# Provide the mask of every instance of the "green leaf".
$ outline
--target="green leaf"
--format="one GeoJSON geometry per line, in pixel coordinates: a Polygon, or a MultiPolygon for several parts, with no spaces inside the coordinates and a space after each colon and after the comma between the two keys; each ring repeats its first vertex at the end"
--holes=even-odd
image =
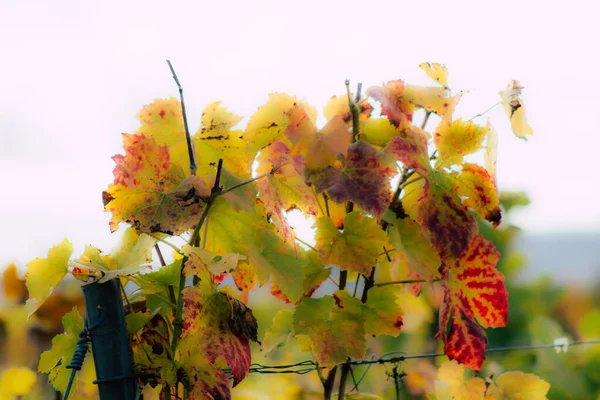
{"type": "Polygon", "coordinates": [[[275,348],[284,346],[289,340],[293,331],[293,310],[279,310],[273,319],[271,326],[266,331],[262,344],[262,351],[266,354],[270,352],[275,348]]]}
{"type": "Polygon", "coordinates": [[[370,218],[358,211],[353,211],[344,218],[344,230],[340,233],[335,227],[331,219],[324,217],[317,219],[314,226],[317,230],[316,237],[316,247],[325,265],[335,265],[344,270],[349,270],[367,275],[376,263],[383,246],[386,242],[386,235],[374,218],[370,218]]]}
{"type": "MultiPolygon", "coordinates": [[[[79,339],[79,334],[84,326],[84,320],[75,307],[72,311],[64,315],[62,321],[64,329],[64,333],[53,337],[51,349],[42,353],[38,367],[38,371],[49,375],[48,379],[55,389],[64,393],[70,377],[71,370],[66,367],[71,361],[79,339]]],[[[72,391],[76,390],[76,380],[72,391]]]]}
{"type": "Polygon", "coordinates": [[[209,219],[206,248],[217,254],[236,253],[246,255],[250,264],[256,269],[260,281],[264,284],[272,276],[276,279],[285,295],[293,302],[299,300],[303,293],[304,267],[307,261],[302,258],[297,258],[293,249],[289,243],[285,243],[276,233],[269,229],[268,224],[254,213],[234,210],[226,199],[218,198],[214,202],[209,219]]]}
{"type": "Polygon", "coordinates": [[[149,294],[165,293],[169,286],[173,286],[174,291],[177,292],[179,283],[182,259],[179,259],[170,264],[163,267],[154,272],[144,274],[132,277],[131,280],[143,289],[144,293],[149,294]]]}
{"type": "Polygon", "coordinates": [[[138,332],[141,329],[156,315],[156,312],[152,312],[146,311],[148,312],[138,312],[126,315],[126,324],[128,333],[131,334],[138,332]]]}
{"type": "Polygon", "coordinates": [[[73,245],[65,238],[63,242],[53,247],[49,250],[47,258],[37,258],[27,264],[26,281],[26,285],[29,292],[29,298],[26,303],[25,308],[30,316],[40,307],[68,272],[68,267],[69,259],[73,252],[73,245]]]}
{"type": "Polygon", "coordinates": [[[305,334],[309,337],[317,362],[322,366],[330,367],[346,361],[348,357],[357,359],[361,359],[365,356],[366,350],[365,330],[364,321],[357,317],[355,313],[345,311],[336,306],[335,300],[331,295],[316,299],[306,298],[296,307],[293,318],[294,334],[305,334]]]}
{"type": "Polygon", "coordinates": [[[360,320],[364,321],[365,330],[366,334],[377,336],[385,334],[398,337],[403,324],[402,315],[402,310],[397,301],[396,293],[400,288],[393,286],[385,286],[383,287],[374,287],[369,290],[368,295],[367,302],[363,304],[360,300],[351,296],[346,290],[339,290],[335,292],[334,297],[345,311],[356,314],[360,320]]]}
{"type": "Polygon", "coordinates": [[[429,238],[418,223],[409,218],[397,219],[392,223],[399,234],[391,236],[394,238],[394,246],[397,252],[402,252],[405,256],[409,267],[414,271],[418,273],[426,279],[431,279],[440,275],[438,270],[441,265],[441,261],[439,256],[433,247],[429,238]]]}

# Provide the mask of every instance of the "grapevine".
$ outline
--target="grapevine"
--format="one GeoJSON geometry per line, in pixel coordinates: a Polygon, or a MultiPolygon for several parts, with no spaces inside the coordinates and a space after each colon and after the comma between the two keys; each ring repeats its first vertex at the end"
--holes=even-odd
{"type": "MultiPolygon", "coordinates": [[[[73,247],[67,239],[49,250],[48,257],[28,264],[27,283],[29,294],[26,308],[30,315],[38,309],[67,274],[86,283],[117,279],[135,291],[123,294],[139,386],[161,387],[163,398],[231,399],[231,388],[244,380],[251,369],[251,341],[267,352],[294,338],[304,338],[322,381],[325,400],[332,398],[337,375],[337,399],[344,399],[352,366],[367,358],[367,336],[401,336],[404,320],[398,292],[407,286],[414,295],[435,286],[443,291],[437,335],[449,360],[456,360],[441,367],[439,381],[448,383],[450,374],[464,374],[464,366],[478,372],[485,360],[487,340],[483,329],[507,325],[508,297],[503,276],[496,268],[501,253],[480,234],[476,216],[496,227],[503,221],[496,179],[496,134],[491,126],[452,117],[464,93],[453,93],[448,86],[446,66],[427,62],[420,66],[433,81],[432,87],[418,87],[397,79],[353,94],[347,81],[345,95],[333,96],[323,111],[327,122],[322,128],[317,127],[317,111],[306,102],[288,94],[273,93],[241,129],[242,118],[215,101],[204,108],[199,129],[192,136],[188,127],[182,85],[169,64],[181,97],[153,101],[137,114],[141,126],[132,134],[123,134],[124,154],[114,155],[114,180],[102,193],[105,211],[111,214],[110,231],[126,228],[119,246],[108,254],[88,245],[83,254],[73,259],[73,247]],[[257,333],[257,321],[248,305],[251,292],[267,283],[273,296],[292,307],[277,312],[261,343],[257,333]],[[296,209],[315,224],[314,245],[298,239],[286,215],[296,209]],[[325,281],[337,278],[335,289],[327,294],[314,296],[325,281]],[[485,167],[464,159],[479,150],[485,152],[485,167]],[[408,277],[398,273],[400,264],[408,266],[408,277]]],[[[519,83],[513,80],[499,96],[515,134],[524,140],[532,131],[526,121],[519,83]]],[[[463,383],[495,399],[518,378],[547,391],[540,378],[504,374],[493,386],[476,377],[463,383]]],[[[41,364],[58,391],[66,390],[67,363],[49,364],[65,356],[58,345],[42,355],[41,364]]],[[[56,343],[75,341],[83,320],[75,310],[65,317],[65,334],[56,343]]],[[[399,374],[396,368],[393,381],[398,384],[399,374]]]]}

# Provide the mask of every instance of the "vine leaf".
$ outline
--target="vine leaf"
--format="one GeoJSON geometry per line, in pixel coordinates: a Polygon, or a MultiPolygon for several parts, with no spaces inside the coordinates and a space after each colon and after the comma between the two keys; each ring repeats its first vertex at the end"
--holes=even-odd
{"type": "Polygon", "coordinates": [[[486,391],[486,384],[484,380],[478,377],[467,379],[465,376],[466,371],[464,366],[460,365],[455,361],[446,361],[439,368],[437,378],[435,382],[436,398],[440,400],[444,399],[478,400],[483,399],[486,391]]]}
{"type": "Polygon", "coordinates": [[[436,168],[448,167],[454,164],[461,164],[464,156],[475,152],[481,149],[482,143],[488,132],[488,128],[458,119],[452,122],[446,121],[442,121],[438,126],[434,134],[434,142],[438,151],[439,156],[436,162],[436,168]]]}
{"type": "Polygon", "coordinates": [[[366,351],[365,328],[363,321],[357,319],[356,314],[343,310],[336,306],[335,299],[331,296],[325,296],[317,299],[305,298],[295,309],[293,319],[294,330],[295,334],[305,334],[309,337],[317,362],[321,365],[329,367],[345,362],[348,357],[352,358],[361,359],[365,356],[366,351]]]}
{"type": "Polygon", "coordinates": [[[447,69],[445,65],[435,62],[432,63],[428,62],[424,62],[419,65],[420,68],[424,70],[429,77],[438,83],[445,88],[448,89],[447,79],[448,75],[447,69]]]}
{"type": "Polygon", "coordinates": [[[237,269],[232,273],[232,277],[236,286],[241,292],[241,298],[244,302],[248,302],[250,292],[255,288],[258,281],[258,275],[255,266],[247,262],[239,263],[237,269]]]}
{"type": "Polygon", "coordinates": [[[396,136],[391,138],[383,151],[389,154],[395,159],[402,162],[406,168],[411,168],[423,176],[427,176],[431,169],[428,152],[428,148],[427,143],[430,136],[423,130],[411,125],[402,130],[401,136],[396,136]]]}
{"type": "Polygon", "coordinates": [[[198,164],[205,167],[205,169],[208,173],[209,182],[213,182],[214,168],[219,159],[223,159],[223,163],[226,169],[235,173],[235,175],[243,179],[250,179],[252,160],[247,153],[247,147],[246,143],[242,138],[243,132],[240,130],[232,130],[232,127],[236,125],[241,121],[242,117],[230,112],[218,102],[214,102],[207,105],[203,111],[201,120],[202,126],[197,132],[194,137],[194,143],[198,164]]]}
{"type": "Polygon", "coordinates": [[[362,123],[360,137],[363,140],[376,146],[385,147],[390,141],[393,138],[401,135],[402,130],[409,126],[409,123],[403,123],[399,126],[394,125],[391,121],[385,118],[378,118],[374,119],[369,119],[362,123]]]}
{"type": "Polygon", "coordinates": [[[243,134],[243,137],[247,143],[248,149],[248,153],[252,159],[256,153],[267,146],[276,141],[283,141],[289,136],[292,141],[298,140],[311,132],[316,118],[316,112],[309,106],[305,103],[301,102],[295,97],[280,93],[274,93],[269,96],[268,102],[259,108],[257,112],[251,117],[243,134]]]}
{"type": "Polygon", "coordinates": [[[432,112],[442,117],[444,121],[450,121],[454,110],[459,101],[462,96],[462,92],[451,97],[447,97],[448,92],[445,88],[433,87],[422,87],[410,85],[406,85],[403,95],[404,99],[414,106],[422,108],[429,112],[432,112]]]}
{"type": "MultiPolygon", "coordinates": [[[[307,260],[304,269],[304,279],[302,283],[303,291],[302,297],[311,297],[314,292],[320,287],[323,282],[327,280],[331,273],[331,269],[325,268],[317,253],[313,251],[305,251],[300,249],[299,257],[307,260]]],[[[291,303],[285,294],[281,290],[276,280],[272,279],[270,283],[270,293],[276,298],[287,304],[291,303]]],[[[297,300],[295,304],[300,303],[297,300]]]]}
{"type": "Polygon", "coordinates": [[[352,297],[346,290],[339,290],[335,292],[334,298],[341,308],[348,312],[356,314],[358,320],[364,321],[365,333],[377,336],[385,334],[397,337],[400,333],[403,323],[402,314],[402,310],[397,300],[396,293],[400,288],[392,286],[386,286],[382,287],[375,287],[369,290],[367,302],[363,304],[359,299],[352,297]]]}
{"type": "Polygon", "coordinates": [[[424,278],[430,281],[439,275],[438,271],[441,264],[440,258],[433,246],[429,237],[421,228],[421,226],[410,218],[396,219],[393,224],[398,234],[392,236],[396,252],[403,254],[407,262],[409,268],[424,278]]]}
{"type": "Polygon", "coordinates": [[[172,96],[168,99],[158,99],[142,108],[137,114],[137,118],[141,124],[135,133],[136,136],[153,137],[157,144],[167,146],[171,163],[179,166],[184,170],[189,169],[189,160],[183,118],[181,111],[181,103],[172,96]]]}
{"type": "MultiPolygon", "coordinates": [[[[339,96],[333,95],[324,108],[324,117],[328,120],[337,115],[341,117],[344,123],[351,126],[352,122],[352,116],[349,105],[348,96],[346,95],[339,96]]],[[[357,104],[359,111],[359,120],[362,122],[368,120],[373,109],[373,108],[367,101],[362,101],[357,104]]],[[[351,97],[355,96],[351,93],[351,97]]]]}
{"type": "MultiPolygon", "coordinates": [[[[65,368],[71,361],[79,339],[79,334],[84,326],[84,320],[75,307],[73,310],[63,316],[62,321],[65,332],[56,336],[52,340],[52,346],[50,350],[46,351],[41,354],[38,368],[39,372],[48,374],[48,380],[53,386],[57,390],[64,393],[72,370],[65,368]]],[[[87,363],[92,362],[91,358],[87,357],[85,361],[87,363]]],[[[75,380],[73,390],[76,391],[77,380],[75,380]]]]}
{"type": "Polygon", "coordinates": [[[532,135],[532,130],[526,120],[524,108],[521,96],[521,92],[523,88],[517,80],[511,80],[508,84],[506,90],[500,93],[501,101],[506,113],[510,120],[512,129],[516,136],[526,141],[528,135],[532,135]]]}
{"type": "Polygon", "coordinates": [[[250,348],[248,340],[244,335],[235,335],[231,328],[235,317],[231,303],[226,295],[211,291],[208,284],[189,287],[184,290],[184,328],[179,346],[180,351],[185,355],[192,355],[197,347],[210,363],[218,367],[230,366],[235,386],[248,375],[250,364],[250,348]]]}
{"type": "Polygon", "coordinates": [[[479,216],[492,223],[495,228],[501,223],[502,217],[498,192],[493,179],[485,169],[477,164],[466,163],[462,165],[462,170],[456,179],[457,181],[457,193],[462,199],[464,205],[474,210],[479,216]]]}
{"type": "Polygon", "coordinates": [[[180,234],[194,226],[203,208],[203,204],[209,197],[210,191],[202,178],[195,176],[186,177],[180,166],[170,164],[169,152],[166,146],[157,144],[153,138],[142,135],[123,134],[126,156],[117,155],[112,158],[117,164],[113,172],[115,177],[114,183],[102,194],[105,210],[112,213],[110,225],[112,231],[118,229],[119,222],[128,222],[141,232],[162,232],[172,234],[180,234]]]}
{"type": "Polygon", "coordinates": [[[399,126],[402,122],[411,122],[414,106],[404,99],[405,85],[402,80],[394,80],[387,82],[383,87],[371,87],[367,89],[367,96],[371,97],[377,100],[381,103],[381,111],[395,126],[399,126]]]}
{"type": "Polygon", "coordinates": [[[303,292],[302,285],[305,260],[296,257],[294,250],[289,243],[285,243],[269,227],[265,219],[259,218],[255,213],[234,210],[226,199],[217,198],[213,204],[211,212],[216,218],[209,217],[206,248],[216,254],[237,253],[247,256],[251,267],[256,271],[259,281],[263,284],[272,276],[276,279],[283,291],[293,303],[301,297],[303,292]]]}
{"type": "Polygon", "coordinates": [[[475,370],[479,370],[484,359],[487,340],[483,331],[479,325],[486,327],[502,327],[506,325],[508,310],[507,291],[504,285],[504,276],[494,268],[500,258],[500,254],[495,248],[492,243],[484,239],[481,235],[477,235],[470,241],[469,246],[461,257],[453,264],[444,265],[441,269],[445,289],[444,300],[440,308],[439,333],[444,342],[444,350],[450,359],[455,359],[460,362],[475,370]]]}
{"type": "Polygon", "coordinates": [[[316,235],[316,247],[324,264],[329,265],[335,265],[342,269],[361,273],[367,275],[376,263],[380,252],[387,239],[385,233],[374,218],[370,218],[358,211],[353,211],[347,215],[344,221],[344,230],[340,233],[331,220],[325,216],[317,219],[314,226],[317,230],[316,235]]]}
{"type": "Polygon", "coordinates": [[[333,201],[327,201],[327,206],[325,205],[325,201],[323,196],[317,196],[317,201],[319,206],[316,218],[326,217],[330,218],[336,227],[336,228],[341,229],[343,226],[343,221],[346,215],[346,204],[342,203],[337,203],[333,201]]]}
{"type": "Polygon", "coordinates": [[[218,275],[233,272],[237,267],[239,262],[247,259],[246,256],[236,253],[229,253],[222,255],[216,255],[210,251],[202,248],[191,246],[187,244],[182,247],[183,254],[189,257],[184,267],[184,272],[186,276],[195,275],[206,281],[211,279],[209,274],[218,275]]]}
{"type": "Polygon", "coordinates": [[[500,375],[490,386],[486,395],[486,400],[519,400],[523,399],[532,400],[547,400],[546,396],[550,388],[550,384],[537,376],[517,371],[508,371],[500,375]]]}
{"type": "Polygon", "coordinates": [[[98,284],[117,277],[123,277],[136,274],[146,269],[150,269],[152,260],[151,253],[156,240],[150,236],[145,234],[138,234],[134,228],[128,228],[125,232],[118,247],[115,248],[110,255],[102,255],[100,250],[92,246],[86,246],[84,253],[78,260],[73,260],[72,263],[75,267],[72,274],[79,279],[87,281],[87,276],[94,276],[99,277],[98,284]]]}
{"type": "Polygon", "coordinates": [[[385,212],[391,199],[391,193],[388,180],[396,174],[395,162],[385,153],[377,149],[373,146],[363,141],[351,144],[348,150],[347,157],[342,157],[342,167],[329,167],[324,169],[312,170],[307,170],[307,178],[315,184],[317,193],[327,191],[329,198],[338,203],[352,201],[365,211],[379,217],[385,212]]]}
{"type": "Polygon", "coordinates": [[[292,335],[293,331],[293,310],[279,310],[275,316],[271,325],[267,329],[261,347],[263,352],[266,354],[270,352],[276,348],[284,346],[288,342],[292,335]]]}
{"type": "MultiPolygon", "coordinates": [[[[251,161],[247,153],[245,141],[239,137],[243,135],[241,130],[230,130],[234,126],[241,121],[241,117],[229,112],[218,101],[206,105],[202,115],[202,126],[193,137],[197,163],[199,167],[198,174],[208,185],[214,181],[215,170],[214,166],[219,158],[223,158],[225,167],[231,170],[244,179],[249,178],[251,161]]],[[[142,109],[137,116],[141,124],[135,134],[154,138],[157,144],[167,146],[171,164],[179,166],[183,171],[189,170],[189,161],[188,150],[182,113],[181,104],[177,99],[172,97],[167,100],[156,100],[142,109]]]]}
{"type": "Polygon", "coordinates": [[[48,258],[37,258],[27,264],[27,271],[25,276],[26,284],[29,294],[29,298],[26,302],[25,308],[29,317],[39,308],[50,295],[56,286],[60,283],[67,273],[69,260],[73,252],[73,245],[66,238],[61,243],[51,248],[48,252],[48,258]]]}
{"type": "Polygon", "coordinates": [[[300,140],[294,148],[292,154],[302,154],[305,158],[306,168],[311,169],[321,169],[326,168],[335,164],[338,154],[346,155],[351,141],[350,133],[341,116],[334,115],[319,132],[314,128],[312,133],[300,140]]]}
{"type": "Polygon", "coordinates": [[[295,249],[294,232],[288,223],[284,213],[299,208],[305,216],[317,214],[318,205],[312,190],[306,183],[304,178],[296,169],[292,158],[289,154],[289,149],[283,142],[276,142],[262,151],[258,159],[257,174],[270,173],[266,177],[258,181],[258,186],[267,214],[272,217],[274,223],[285,241],[289,241],[295,249]]]}
{"type": "Polygon", "coordinates": [[[475,219],[462,204],[448,175],[441,171],[432,171],[426,178],[423,195],[416,203],[416,221],[428,232],[433,246],[437,251],[442,260],[454,260],[460,257],[469,244],[470,241],[479,230],[475,219]]]}

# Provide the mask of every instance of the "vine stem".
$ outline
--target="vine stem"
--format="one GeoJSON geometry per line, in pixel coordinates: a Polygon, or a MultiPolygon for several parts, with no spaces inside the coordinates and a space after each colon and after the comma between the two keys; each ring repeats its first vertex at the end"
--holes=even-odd
{"type": "MultiPolygon", "coordinates": [[[[356,97],[353,99],[350,92],[350,83],[347,79],[345,83],[348,99],[349,108],[352,118],[352,143],[356,142],[360,133],[360,115],[359,110],[356,104],[360,102],[361,96],[362,83],[358,83],[356,97]]],[[[346,384],[348,375],[351,370],[351,366],[346,361],[341,367],[340,381],[338,391],[338,399],[343,400],[345,396],[346,384]]],[[[346,286],[348,271],[346,270],[340,272],[339,281],[339,289],[344,290],[346,286]]],[[[349,201],[346,205],[346,215],[352,212],[354,208],[353,202],[349,201]]],[[[367,290],[367,283],[363,290],[367,290]]],[[[354,289],[356,291],[357,284],[354,289]]]]}
{"type": "Polygon", "coordinates": [[[183,93],[183,89],[179,81],[175,71],[170,61],[171,60],[166,60],[169,67],[173,76],[173,78],[178,87],[181,101],[181,105],[186,138],[188,150],[188,154],[190,163],[190,173],[192,176],[196,176],[197,166],[195,156],[195,152],[192,140],[189,131],[186,113],[184,100],[183,93]]]}
{"type": "MultiPolygon", "coordinates": [[[[179,283],[178,294],[173,325],[174,325],[174,331],[171,346],[172,353],[175,354],[177,348],[178,340],[181,335],[183,326],[182,314],[183,310],[183,290],[185,286],[185,282],[186,278],[184,272],[184,267],[189,257],[184,255],[181,262],[180,279],[179,283]]],[[[199,221],[194,230],[188,242],[189,246],[194,246],[198,241],[200,229],[206,220],[211,207],[215,200],[222,192],[222,187],[220,186],[220,182],[223,160],[219,159],[215,181],[215,182],[210,195],[199,221]]]]}

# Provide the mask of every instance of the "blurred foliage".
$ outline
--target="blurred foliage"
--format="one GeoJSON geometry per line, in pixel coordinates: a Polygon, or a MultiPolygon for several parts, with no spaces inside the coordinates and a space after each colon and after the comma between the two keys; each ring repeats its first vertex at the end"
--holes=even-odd
{"type": "MultiPolygon", "coordinates": [[[[521,230],[510,222],[510,211],[530,203],[524,193],[502,193],[501,199],[506,221],[495,230],[486,222],[479,220],[481,233],[495,244],[502,256],[497,268],[505,275],[509,296],[509,322],[506,328],[487,330],[489,348],[544,344],[552,343],[556,337],[567,336],[571,341],[600,339],[600,295],[595,284],[585,288],[554,284],[545,276],[531,283],[520,283],[519,276],[525,266],[526,254],[515,251],[521,230]]],[[[37,374],[39,354],[49,348],[52,337],[62,332],[61,317],[76,306],[83,314],[83,299],[79,284],[73,281],[65,281],[28,321],[24,307],[27,291],[16,266],[12,264],[5,269],[2,279],[2,302],[0,306],[0,399],[52,399],[56,394],[48,384],[46,375],[37,374]]],[[[505,371],[516,370],[535,374],[551,384],[548,399],[594,399],[600,396],[600,345],[570,347],[567,352],[556,353],[553,349],[525,350],[490,353],[479,374],[482,378],[497,377],[505,371]]],[[[439,365],[446,361],[445,357],[406,360],[402,363],[353,367],[347,386],[348,398],[378,398],[356,393],[371,393],[386,399],[396,398],[396,380],[402,399],[426,399],[429,393],[433,393],[439,365]]],[[[434,282],[433,288],[427,285],[417,298],[410,292],[415,290],[407,284],[405,293],[400,295],[404,314],[403,333],[397,338],[386,336],[369,340],[367,358],[374,357],[441,352],[440,343],[432,339],[437,330],[437,315],[442,293],[434,282]]],[[[233,398],[243,400],[322,399],[322,387],[318,373],[313,371],[306,374],[252,374],[233,390],[233,398]]],[[[288,337],[288,346],[262,349],[253,345],[252,362],[265,365],[291,364],[312,358],[302,337],[288,337]]],[[[265,334],[278,311],[292,308],[271,296],[268,287],[263,287],[250,297],[250,305],[258,321],[259,339],[264,341],[265,334]]],[[[93,369],[85,368],[78,373],[80,383],[70,399],[97,399],[93,369]]],[[[402,276],[402,263],[392,258],[387,268],[381,268],[379,279],[402,276]]],[[[159,388],[144,388],[144,399],[158,399],[159,388]]]]}

